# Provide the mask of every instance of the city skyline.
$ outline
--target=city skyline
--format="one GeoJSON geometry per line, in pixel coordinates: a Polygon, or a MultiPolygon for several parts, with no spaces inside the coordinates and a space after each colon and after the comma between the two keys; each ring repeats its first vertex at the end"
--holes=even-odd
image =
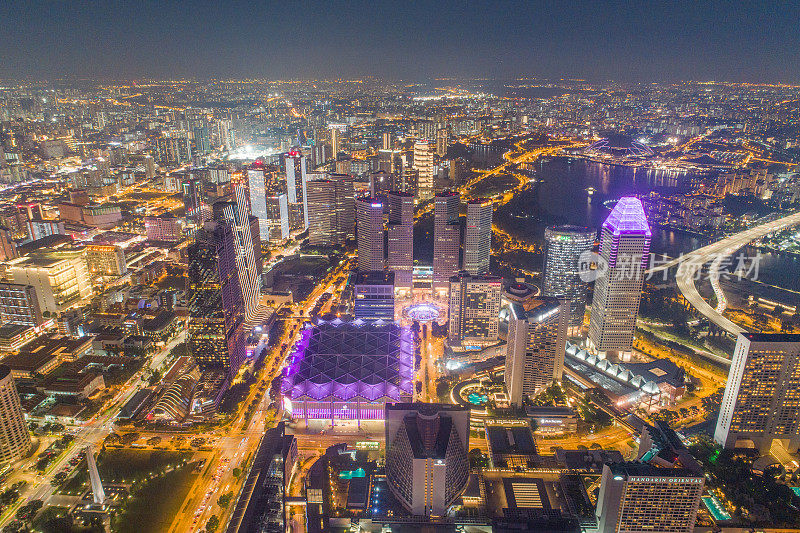
{"type": "Polygon", "coordinates": [[[0,8],[0,266],[0,527],[2,533],[100,531],[150,533],[326,533],[333,530],[560,531],[567,533],[798,531],[800,516],[800,84],[798,63],[800,6],[784,3],[462,2],[280,4],[206,1],[79,3],[10,0],[0,8]]]}

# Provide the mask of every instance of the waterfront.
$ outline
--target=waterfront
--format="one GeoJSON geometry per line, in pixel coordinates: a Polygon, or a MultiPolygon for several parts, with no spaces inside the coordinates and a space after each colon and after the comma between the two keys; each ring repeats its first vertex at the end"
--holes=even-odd
{"type": "MultiPolygon", "coordinates": [[[[556,157],[539,161],[536,165],[536,182],[495,211],[494,223],[512,235],[542,246],[544,230],[547,226],[559,224],[585,225],[598,229],[610,211],[611,202],[625,195],[646,193],[652,190],[664,193],[677,193],[688,189],[690,183],[697,180],[698,176],[687,172],[645,169],[601,164],[576,157],[556,157]],[[595,192],[590,195],[586,190],[591,187],[595,192]]],[[[788,254],[762,253],[759,269],[759,280],[764,283],[800,292],[800,279],[796,274],[800,269],[800,258],[788,254]]],[[[709,239],[699,235],[653,226],[652,252],[673,257],[695,250],[709,243],[709,239]]],[[[428,215],[415,226],[415,260],[422,264],[431,264],[433,217],[428,215]]],[[[541,269],[541,256],[537,255],[529,268],[537,271],[541,269]]],[[[756,254],[756,249],[748,247],[743,250],[745,254],[756,254]]]]}

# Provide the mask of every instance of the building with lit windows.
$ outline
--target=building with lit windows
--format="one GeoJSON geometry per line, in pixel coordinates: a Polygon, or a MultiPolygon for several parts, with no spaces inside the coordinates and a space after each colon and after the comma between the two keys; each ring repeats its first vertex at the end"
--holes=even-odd
{"type": "Polygon", "coordinates": [[[296,224],[291,228],[303,230],[309,227],[307,196],[307,182],[306,157],[299,151],[294,150],[287,153],[283,156],[286,172],[287,195],[291,221],[291,212],[295,210],[298,214],[296,224]]]}
{"type": "Polygon", "coordinates": [[[168,213],[157,216],[149,216],[144,218],[146,234],[148,240],[153,241],[178,242],[182,240],[182,234],[183,230],[182,226],[177,218],[168,213]]]}
{"type": "Polygon", "coordinates": [[[87,267],[90,274],[97,274],[107,276],[123,276],[127,271],[127,266],[124,251],[122,247],[114,245],[106,245],[92,244],[86,246],[86,257],[87,267]]]}
{"type": "Polygon", "coordinates": [[[475,199],[467,202],[466,224],[464,234],[464,257],[463,270],[473,275],[485,274],[489,271],[492,230],[493,203],[491,199],[475,199]]]}
{"type": "Polygon", "coordinates": [[[641,201],[634,197],[624,197],[619,200],[601,227],[598,265],[591,312],[588,342],[589,348],[604,357],[610,352],[617,355],[622,360],[628,360],[630,357],[651,239],[651,233],[641,201]]]}
{"type": "Polygon", "coordinates": [[[468,457],[470,408],[446,404],[398,403],[393,405],[386,405],[385,439],[386,447],[386,476],[389,488],[397,500],[407,511],[418,516],[444,516],[466,488],[469,478],[469,462],[468,457]]]}
{"type": "Polygon", "coordinates": [[[0,364],[0,464],[8,464],[25,456],[31,448],[31,438],[22,411],[20,399],[9,367],[0,364]]]}
{"type": "Polygon", "coordinates": [[[235,273],[238,277],[240,288],[244,298],[246,312],[248,317],[252,316],[256,309],[260,294],[263,265],[261,255],[260,237],[256,228],[259,222],[251,216],[245,189],[242,183],[233,182],[234,193],[230,199],[217,201],[213,205],[213,212],[214,220],[221,222],[229,227],[232,234],[235,257],[235,273]]]}
{"type": "Polygon", "coordinates": [[[449,314],[449,326],[448,339],[451,346],[478,347],[496,343],[499,334],[500,297],[502,290],[502,278],[493,276],[472,276],[464,272],[450,279],[449,314]]]}
{"type": "Polygon", "coordinates": [[[388,269],[394,272],[395,286],[410,290],[413,283],[413,234],[414,212],[414,198],[410,193],[391,191],[387,194],[388,208],[388,269]]]}
{"type": "Polygon", "coordinates": [[[696,516],[704,486],[704,476],[691,470],[676,468],[660,468],[642,462],[604,464],[596,510],[599,533],[629,533],[647,531],[666,533],[691,533],[694,529],[696,516]]]}
{"type": "Polygon", "coordinates": [[[434,232],[433,255],[433,290],[446,290],[449,286],[450,278],[459,271],[460,231],[459,211],[460,207],[460,197],[458,193],[452,192],[444,192],[436,195],[434,199],[434,232]]]}
{"type": "Polygon", "coordinates": [[[188,247],[187,295],[189,314],[187,345],[189,353],[202,369],[224,369],[230,377],[235,375],[245,358],[245,347],[246,335],[244,330],[245,310],[245,300],[237,270],[236,251],[232,227],[223,221],[211,221],[196,232],[195,239],[188,247]]]}
{"type": "Polygon", "coordinates": [[[393,321],[395,317],[395,287],[394,282],[395,276],[392,271],[360,271],[355,274],[354,286],[354,315],[356,319],[393,321]]]}
{"type": "Polygon", "coordinates": [[[731,364],[714,436],[715,441],[727,448],[734,448],[739,443],[753,443],[762,453],[768,453],[774,439],[778,439],[785,443],[787,449],[794,454],[800,447],[800,334],[789,334],[740,333],[738,337],[731,364]]]}
{"type": "Polygon", "coordinates": [[[34,286],[40,310],[52,313],[60,313],[89,298],[92,290],[84,251],[54,252],[33,253],[7,262],[7,276],[13,283],[34,286]]]}
{"type": "Polygon", "coordinates": [[[414,148],[413,169],[418,172],[417,190],[419,199],[424,200],[432,198],[434,194],[435,163],[434,158],[435,154],[434,147],[430,141],[426,140],[419,140],[414,143],[414,148]]]}
{"type": "Polygon", "coordinates": [[[524,398],[534,396],[552,384],[561,380],[563,372],[569,316],[569,301],[564,299],[544,298],[527,302],[525,306],[512,302],[509,307],[509,322],[505,364],[505,382],[510,402],[520,407],[524,398]]]}
{"type": "MultiPolygon", "coordinates": [[[[545,229],[545,253],[542,295],[553,297],[561,296],[570,299],[570,327],[581,327],[584,318],[588,283],[581,278],[580,274],[582,270],[580,263],[581,255],[590,251],[594,243],[596,235],[595,231],[587,227],[564,225],[566,226],[552,226],[545,229]]],[[[589,269],[587,264],[584,269],[589,269]]]]}
{"type": "Polygon", "coordinates": [[[358,424],[366,420],[383,420],[385,404],[411,401],[413,397],[414,341],[410,330],[389,322],[357,320],[350,322],[335,319],[306,325],[289,359],[282,386],[285,410],[294,420],[313,421],[351,421],[358,424]]]}
{"type": "Polygon", "coordinates": [[[309,243],[318,246],[341,246],[354,233],[355,215],[355,203],[353,181],[349,176],[341,176],[334,179],[329,178],[312,180],[307,183],[307,199],[309,219],[309,243]]]}
{"type": "Polygon", "coordinates": [[[362,272],[384,270],[383,204],[378,200],[372,197],[361,197],[356,200],[357,243],[358,249],[358,269],[362,272]]]}
{"type": "Polygon", "coordinates": [[[28,326],[40,326],[43,321],[42,313],[39,304],[35,288],[30,285],[11,283],[0,283],[0,318],[3,324],[18,324],[28,326]]]}

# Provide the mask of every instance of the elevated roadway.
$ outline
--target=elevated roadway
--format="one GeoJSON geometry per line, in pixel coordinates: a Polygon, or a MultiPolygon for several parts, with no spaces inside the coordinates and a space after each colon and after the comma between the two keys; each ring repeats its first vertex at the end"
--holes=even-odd
{"type": "Polygon", "coordinates": [[[677,266],[676,280],[679,289],[688,302],[713,323],[735,337],[745,330],[722,315],[726,305],[726,298],[718,283],[720,266],[723,258],[731,255],[746,245],[771,233],[800,224],[800,211],[796,213],[753,227],[698,249],[690,253],[648,270],[648,273],[657,273],[677,266]],[[719,304],[714,308],[700,296],[695,282],[704,264],[712,261],[709,271],[709,276],[719,304]]]}

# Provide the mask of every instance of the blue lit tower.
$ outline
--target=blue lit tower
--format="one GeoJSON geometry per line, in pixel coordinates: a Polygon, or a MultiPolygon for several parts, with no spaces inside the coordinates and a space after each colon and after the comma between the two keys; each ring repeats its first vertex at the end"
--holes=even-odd
{"type": "Polygon", "coordinates": [[[634,197],[622,197],[601,227],[599,261],[592,305],[588,340],[590,348],[604,357],[609,351],[625,360],[630,356],[651,238],[651,233],[641,201],[634,197]]]}
{"type": "Polygon", "coordinates": [[[579,262],[582,254],[591,250],[596,236],[596,231],[587,227],[573,226],[552,226],[545,229],[545,255],[542,292],[544,296],[553,297],[562,297],[570,299],[570,327],[577,327],[582,325],[585,311],[587,288],[587,282],[581,279],[579,262]]]}

